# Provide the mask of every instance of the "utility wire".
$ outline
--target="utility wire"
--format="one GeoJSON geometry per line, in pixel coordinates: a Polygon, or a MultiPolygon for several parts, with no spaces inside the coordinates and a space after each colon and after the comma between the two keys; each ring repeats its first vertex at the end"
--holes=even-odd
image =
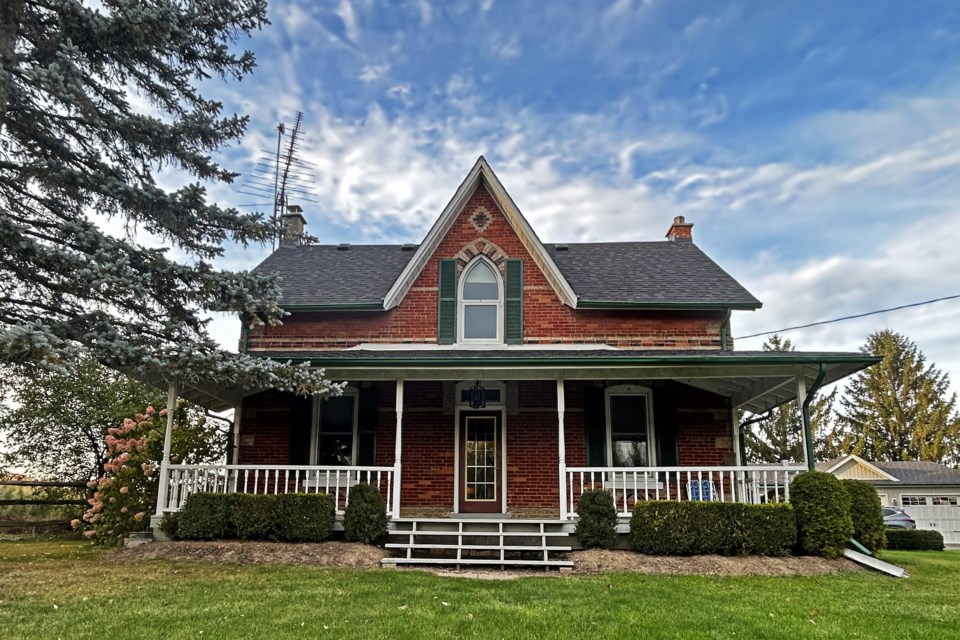
{"type": "Polygon", "coordinates": [[[821,321],[769,331],[736,337],[733,339],[738,340],[768,335],[781,333],[789,331],[834,323],[847,320],[860,318],[909,308],[923,306],[942,301],[956,299],[960,298],[960,294],[933,299],[884,309],[876,310],[860,314],[846,316],[829,320],[821,321]]]}

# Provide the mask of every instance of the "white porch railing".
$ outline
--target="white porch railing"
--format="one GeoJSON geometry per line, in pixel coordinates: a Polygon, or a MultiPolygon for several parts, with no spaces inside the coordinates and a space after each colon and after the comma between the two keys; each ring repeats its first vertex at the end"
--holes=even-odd
{"type": "Polygon", "coordinates": [[[170,465],[167,478],[161,478],[161,482],[167,482],[166,502],[162,507],[163,512],[178,512],[189,495],[199,492],[265,494],[306,493],[329,493],[334,497],[337,512],[341,514],[349,499],[350,488],[362,482],[370,484],[379,489],[384,498],[388,516],[394,516],[393,493],[394,466],[299,466],[277,465],[170,465]]]}
{"type": "Polygon", "coordinates": [[[806,466],[785,466],[656,467],[627,468],[623,467],[567,467],[567,513],[574,516],[579,497],[587,489],[602,489],[610,491],[620,517],[630,516],[637,501],[648,500],[708,500],[759,504],[789,500],[789,483],[799,473],[806,471],[806,466]]]}

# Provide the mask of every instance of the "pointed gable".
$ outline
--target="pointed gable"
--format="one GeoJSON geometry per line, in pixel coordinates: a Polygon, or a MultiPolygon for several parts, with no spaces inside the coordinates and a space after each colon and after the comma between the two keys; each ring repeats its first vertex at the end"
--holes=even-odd
{"type": "Polygon", "coordinates": [[[572,289],[485,159],[481,155],[384,299],[384,309],[390,309],[399,305],[447,237],[453,233],[458,243],[457,250],[452,256],[465,261],[481,252],[497,263],[508,257],[520,257],[507,254],[497,243],[486,237],[503,238],[504,232],[495,228],[505,223],[522,248],[539,270],[561,302],[570,307],[576,307],[577,298],[572,289]],[[477,203],[479,197],[490,202],[477,203]]]}

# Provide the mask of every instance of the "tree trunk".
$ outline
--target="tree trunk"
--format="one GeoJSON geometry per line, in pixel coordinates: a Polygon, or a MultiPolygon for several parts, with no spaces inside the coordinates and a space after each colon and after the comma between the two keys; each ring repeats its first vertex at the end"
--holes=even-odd
{"type": "Polygon", "coordinates": [[[0,136],[4,132],[6,121],[6,115],[8,104],[9,87],[12,80],[10,72],[16,65],[16,45],[20,21],[23,12],[24,0],[3,0],[0,4],[0,136]]]}

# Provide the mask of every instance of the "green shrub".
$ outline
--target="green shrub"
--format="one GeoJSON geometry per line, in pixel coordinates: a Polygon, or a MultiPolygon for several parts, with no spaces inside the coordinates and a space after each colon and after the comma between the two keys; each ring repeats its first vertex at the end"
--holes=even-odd
{"type": "Polygon", "coordinates": [[[903,529],[895,529],[891,528],[886,530],[887,549],[892,550],[933,550],[940,551],[944,550],[944,541],[941,533],[933,530],[903,529]]]}
{"type": "Polygon", "coordinates": [[[173,540],[179,539],[179,513],[164,513],[159,525],[160,530],[169,538],[173,540]]]}
{"type": "Polygon", "coordinates": [[[180,538],[191,540],[208,540],[234,537],[235,533],[231,518],[232,504],[235,499],[235,494],[195,493],[187,498],[179,513],[177,520],[177,533],[180,538]]]}
{"type": "Polygon", "coordinates": [[[378,488],[366,483],[360,483],[350,489],[349,500],[345,508],[343,521],[345,540],[370,544],[382,538],[387,532],[387,519],[385,502],[378,488]]]}
{"type": "Polygon", "coordinates": [[[242,540],[265,540],[274,539],[277,519],[276,508],[277,496],[270,495],[236,494],[231,515],[236,537],[242,540]]]}
{"type": "Polygon", "coordinates": [[[847,543],[853,534],[853,525],[851,517],[850,496],[839,480],[831,474],[817,471],[809,471],[797,475],[790,485],[790,502],[794,509],[796,515],[799,545],[803,552],[812,555],[818,555],[830,558],[841,556],[847,543]]]}
{"type": "Polygon", "coordinates": [[[840,482],[849,494],[851,502],[851,516],[853,527],[853,538],[870,550],[874,552],[885,548],[886,543],[885,528],[881,503],[876,489],[871,483],[859,480],[845,479],[840,482]]]}
{"type": "Polygon", "coordinates": [[[584,548],[611,548],[616,544],[618,537],[616,530],[617,520],[617,514],[611,493],[604,490],[586,490],[581,495],[577,507],[578,521],[576,526],[575,533],[584,548]]]}
{"type": "Polygon", "coordinates": [[[746,505],[737,503],[711,502],[648,501],[636,503],[631,520],[629,537],[631,547],[639,552],[655,555],[745,554],[760,555],[786,555],[796,540],[796,525],[792,507],[786,504],[746,505]]]}
{"type": "Polygon", "coordinates": [[[276,495],[275,514],[275,531],[277,540],[293,542],[318,542],[329,538],[335,519],[335,508],[333,496],[323,493],[312,494],[293,493],[276,495]]]}
{"type": "Polygon", "coordinates": [[[788,503],[772,503],[761,505],[744,505],[739,544],[743,554],[750,555],[781,556],[788,555],[797,541],[797,526],[795,512],[788,503]]]}

